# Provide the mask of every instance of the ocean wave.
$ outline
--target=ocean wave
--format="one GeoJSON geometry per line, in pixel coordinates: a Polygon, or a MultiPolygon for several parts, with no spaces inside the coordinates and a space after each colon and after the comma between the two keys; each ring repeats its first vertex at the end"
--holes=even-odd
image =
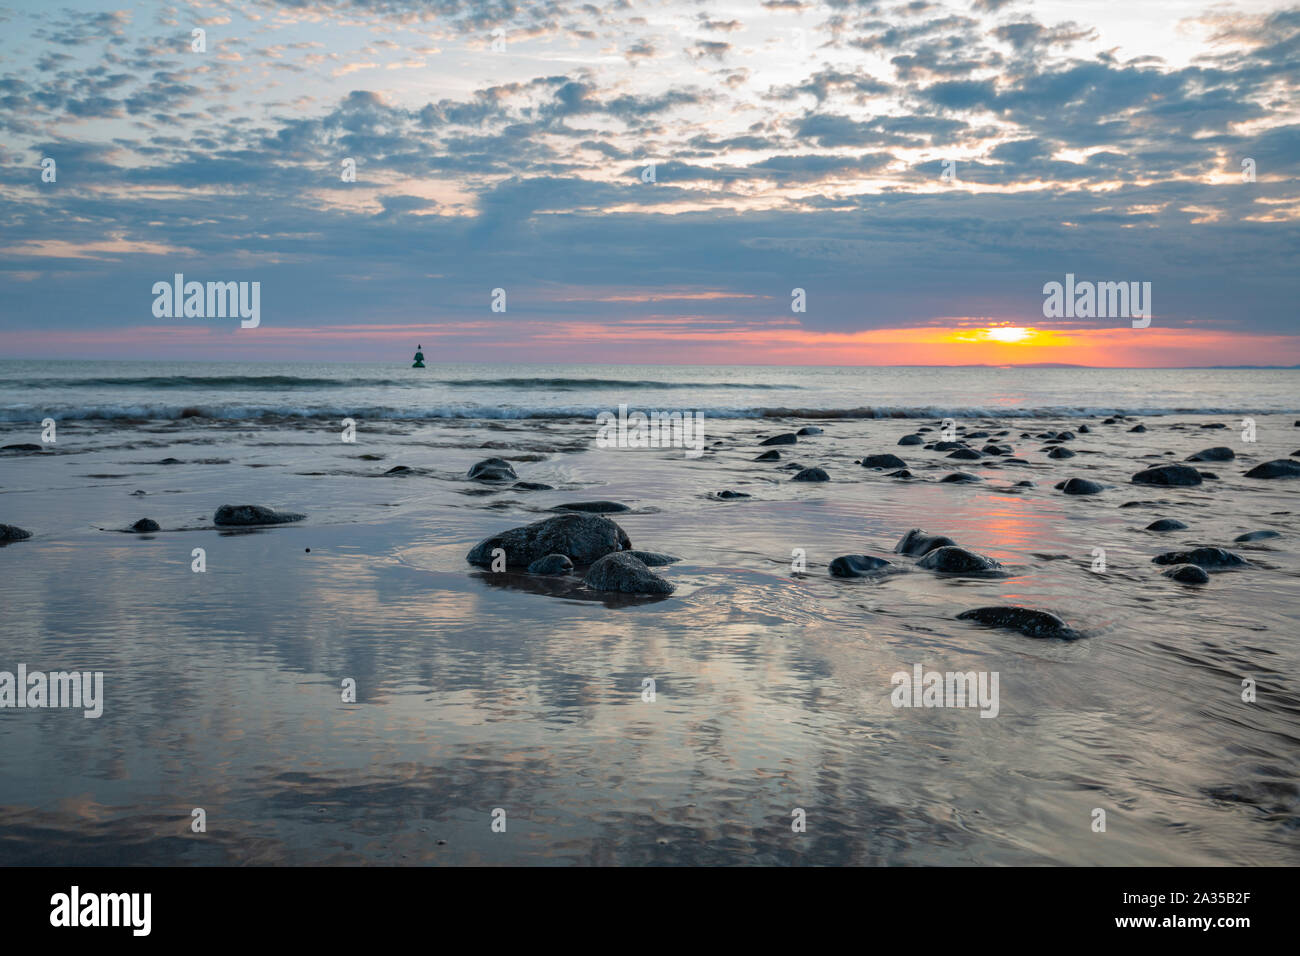
{"type": "Polygon", "coordinates": [[[804,386],[726,382],[683,382],[589,378],[526,377],[463,379],[439,379],[414,375],[408,378],[324,378],[277,375],[237,376],[152,376],[73,378],[0,379],[0,386],[17,390],[94,388],[203,389],[269,389],[399,387],[417,389],[433,386],[466,387],[492,387],[560,391],[626,389],[640,388],[674,390],[687,389],[801,390],[804,386]]]}
{"type": "MultiPolygon", "coordinates": [[[[604,412],[618,413],[616,408],[597,405],[570,406],[486,405],[465,403],[410,407],[350,405],[153,404],[39,405],[23,404],[0,407],[0,422],[17,423],[38,422],[48,417],[61,421],[92,420],[178,420],[198,412],[202,419],[230,421],[337,420],[344,418],[402,421],[441,420],[592,419],[604,412]]],[[[677,407],[649,405],[629,405],[629,412],[697,412],[714,419],[787,419],[810,420],[860,419],[1078,419],[1122,415],[1154,417],[1177,415],[1241,415],[1300,414],[1297,408],[1034,406],[870,406],[851,408],[740,407],[677,407]]]]}

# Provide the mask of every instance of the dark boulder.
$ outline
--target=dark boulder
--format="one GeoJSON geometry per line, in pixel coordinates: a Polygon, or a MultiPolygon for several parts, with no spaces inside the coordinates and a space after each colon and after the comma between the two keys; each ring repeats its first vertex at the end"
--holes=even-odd
{"type": "Polygon", "coordinates": [[[675,589],[671,583],[652,572],[642,561],[625,553],[611,553],[597,560],[589,569],[583,583],[594,590],[638,594],[671,594],[675,589]]]}
{"type": "Polygon", "coordinates": [[[987,626],[1014,630],[1032,638],[1074,640],[1084,636],[1066,625],[1064,621],[1050,612],[1018,606],[991,606],[966,610],[957,615],[957,619],[972,620],[987,626]]]}
{"type": "Polygon", "coordinates": [[[980,460],[984,456],[979,452],[970,448],[958,448],[947,455],[946,457],[951,459],[968,460],[980,460]]]}
{"type": "Polygon", "coordinates": [[[536,560],[529,564],[527,569],[529,573],[541,575],[556,575],[568,573],[575,567],[568,557],[562,554],[550,554],[536,560]]]}
{"type": "Polygon", "coordinates": [[[1154,521],[1143,530],[1159,532],[1166,532],[1180,530],[1184,530],[1188,528],[1186,524],[1175,519],[1165,518],[1154,521]]]}
{"type": "Polygon", "coordinates": [[[800,471],[792,477],[791,481],[812,482],[825,482],[830,480],[829,475],[823,469],[816,467],[810,467],[800,471]]]}
{"type": "Polygon", "coordinates": [[[956,545],[955,541],[945,535],[931,535],[922,529],[914,528],[907,532],[894,548],[895,552],[917,557],[922,556],[933,550],[943,547],[956,545]]]}
{"type": "Polygon", "coordinates": [[[975,483],[984,481],[981,477],[965,473],[955,472],[940,479],[940,483],[975,483]]]}
{"type": "Polygon", "coordinates": [[[31,532],[13,525],[0,523],[0,542],[9,542],[23,540],[31,537],[31,532]]]}
{"type": "Polygon", "coordinates": [[[630,507],[620,503],[609,501],[586,501],[561,504],[548,510],[558,512],[579,512],[593,514],[621,513],[631,511],[630,507]]]}
{"type": "Polygon", "coordinates": [[[760,442],[760,446],[780,445],[797,444],[797,436],[793,433],[785,433],[773,436],[760,442]]]}
{"type": "Polygon", "coordinates": [[[1291,478],[1300,477],[1300,463],[1295,462],[1288,459],[1277,459],[1256,466],[1245,473],[1245,477],[1259,479],[1291,478]]]}
{"type": "Polygon", "coordinates": [[[147,517],[137,520],[130,528],[131,531],[139,533],[147,533],[156,532],[161,530],[160,525],[152,519],[147,517]]]}
{"type": "Polygon", "coordinates": [[[731,500],[746,499],[752,497],[750,494],[746,493],[729,490],[724,490],[717,493],[716,498],[723,500],[731,500]]]}
{"type": "Polygon", "coordinates": [[[493,550],[504,550],[507,568],[525,568],[534,561],[551,554],[563,554],[577,565],[586,565],[606,555],[631,548],[630,540],[622,528],[611,520],[598,515],[579,513],[566,513],[503,532],[485,539],[473,547],[467,555],[468,563],[482,567],[491,567],[493,550]]]}
{"type": "Polygon", "coordinates": [[[668,565],[677,562],[682,559],[665,553],[651,551],[637,550],[633,549],[622,552],[636,558],[646,565],[651,567],[668,565]]]}
{"type": "Polygon", "coordinates": [[[17,443],[1,446],[0,450],[4,451],[21,452],[41,452],[43,449],[42,445],[33,443],[17,443]]]}
{"type": "Polygon", "coordinates": [[[1197,470],[1187,465],[1179,464],[1165,464],[1143,470],[1133,475],[1131,481],[1138,484],[1172,486],[1193,486],[1202,484],[1202,478],[1197,470]]]}
{"type": "Polygon", "coordinates": [[[219,506],[214,515],[214,524],[220,526],[246,526],[269,525],[294,522],[305,519],[306,514],[287,512],[279,512],[266,507],[254,505],[227,505],[219,506]]]}
{"type": "Polygon", "coordinates": [[[1163,574],[1181,583],[1192,584],[1203,584],[1209,582],[1209,574],[1202,568],[1193,564],[1183,564],[1165,570],[1163,574]]]}
{"type": "Polygon", "coordinates": [[[796,432],[796,436],[810,436],[823,434],[825,432],[822,428],[815,426],[804,426],[796,432]]]}
{"type": "Polygon", "coordinates": [[[519,490],[534,491],[554,490],[553,486],[543,483],[524,481],[518,481],[511,487],[519,490]]]}
{"type": "Polygon", "coordinates": [[[899,440],[897,444],[907,446],[924,444],[924,438],[920,434],[915,433],[902,436],[899,440]]]}
{"type": "Polygon", "coordinates": [[[1090,495],[1099,493],[1105,490],[1105,486],[1099,483],[1090,480],[1077,477],[1073,477],[1064,482],[1060,487],[1063,493],[1069,495],[1090,495]]]}
{"type": "Polygon", "coordinates": [[[892,454],[886,453],[882,454],[875,454],[864,457],[861,462],[862,467],[875,468],[886,468],[897,469],[906,467],[906,463],[898,457],[892,454]]]}
{"type": "Polygon", "coordinates": [[[1127,430],[1132,433],[1142,433],[1147,431],[1146,426],[1139,424],[1127,430]]]}
{"type": "Polygon", "coordinates": [[[1243,543],[1280,537],[1280,533],[1274,530],[1257,530],[1239,535],[1232,540],[1238,543],[1243,543]]]}
{"type": "Polygon", "coordinates": [[[944,546],[929,552],[918,561],[918,567],[942,573],[965,574],[974,574],[994,572],[1000,570],[1002,565],[995,560],[957,546],[944,546]]]}
{"type": "Polygon", "coordinates": [[[1190,462],[1213,461],[1226,461],[1235,459],[1235,453],[1231,448],[1224,446],[1217,446],[1201,450],[1185,459],[1190,462]]]}
{"type": "Polygon", "coordinates": [[[514,479],[518,477],[512,466],[503,459],[494,457],[477,462],[469,469],[467,477],[474,480],[493,481],[499,481],[514,479]]]}
{"type": "Polygon", "coordinates": [[[779,451],[773,450],[761,454],[754,459],[754,461],[777,461],[781,459],[779,451]]]}
{"type": "Polygon", "coordinates": [[[1054,459],[1065,459],[1075,457],[1075,453],[1066,447],[1059,447],[1052,448],[1047,457],[1054,459]]]}
{"type": "Polygon", "coordinates": [[[1192,564],[1209,570],[1217,570],[1247,566],[1248,562],[1236,554],[1221,548],[1209,547],[1201,547],[1188,551],[1168,552],[1158,555],[1152,559],[1153,563],[1164,565],[1192,564]]]}
{"type": "Polygon", "coordinates": [[[865,555],[843,555],[832,560],[829,566],[829,572],[831,576],[840,577],[860,577],[875,573],[884,568],[892,567],[892,563],[884,559],[865,555]]]}

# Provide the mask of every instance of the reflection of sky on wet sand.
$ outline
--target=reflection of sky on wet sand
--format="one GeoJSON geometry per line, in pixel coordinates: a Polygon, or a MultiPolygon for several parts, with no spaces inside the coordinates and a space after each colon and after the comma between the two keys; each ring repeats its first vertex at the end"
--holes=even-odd
{"type": "MultiPolygon", "coordinates": [[[[1049,490],[1059,477],[1126,469],[1098,455],[1020,470],[967,468],[990,477],[991,490],[889,481],[851,465],[852,456],[890,448],[903,424],[842,422],[826,440],[795,453],[843,480],[812,489],[748,462],[755,424],[735,423],[734,447],[697,463],[665,455],[563,454],[519,467],[523,476],[591,483],[536,499],[505,492],[467,498],[459,481],[301,475],[328,467],[289,462],[273,478],[232,465],[220,490],[199,470],[160,474],[151,511],[175,488],[177,514],[200,519],[216,498],[297,500],[314,517],[305,525],[236,536],[197,531],[140,537],[85,530],[106,492],[69,490],[64,473],[64,515],[43,538],[1,550],[8,621],[2,666],[103,668],[108,702],[99,721],[66,712],[0,712],[0,857],[8,862],[314,862],[475,863],[546,862],[1098,863],[1283,862],[1295,853],[1294,678],[1295,555],[1284,549],[1251,552],[1261,569],[1222,578],[1201,598],[1172,590],[1148,565],[1155,543],[1133,531],[1161,512],[1116,509],[1127,498],[1167,499],[1214,541],[1290,504],[1279,488],[1124,490],[1099,501],[1069,501],[1049,490]],[[664,572],[680,589],[666,601],[578,599],[558,584],[491,578],[463,564],[468,545],[489,532],[537,518],[550,503],[599,497],[638,503],[641,513],[620,518],[636,545],[684,557],[664,572]],[[945,580],[907,568],[877,583],[831,581],[824,565],[836,553],[890,554],[900,533],[915,524],[941,531],[1008,564],[1008,577],[945,580]],[[1002,715],[989,721],[974,711],[894,710],[889,675],[918,661],[936,670],[999,670],[1002,715]],[[952,622],[958,609],[1009,600],[1052,607],[1093,634],[1076,644],[1048,644],[952,622]],[[1273,687],[1251,711],[1235,700],[1242,672],[1273,687]],[[757,500],[722,504],[704,497],[721,487],[745,487],[757,500]],[[1088,831],[1094,806],[1110,807],[1111,840],[1088,831]],[[1108,545],[1110,574],[1090,575],[1091,547],[1108,545]],[[808,549],[809,575],[790,575],[789,553],[808,549]],[[207,809],[208,834],[189,833],[190,808],[207,809]],[[207,574],[188,570],[193,546],[208,548],[207,574]],[[792,808],[808,810],[809,833],[790,833],[792,808]],[[357,679],[359,702],[340,702],[342,678],[357,679]],[[1039,483],[1031,493],[998,491],[1024,475],[1039,483]],[[507,834],[489,830],[494,807],[507,809],[507,834]],[[656,702],[641,701],[642,678],[656,679],[656,702]]],[[[473,448],[394,451],[390,460],[450,472],[486,453],[473,448]]],[[[1039,441],[1012,439],[1037,464],[1039,441]]],[[[1161,439],[1205,446],[1202,434],[1161,439]]],[[[112,489],[114,508],[133,482],[112,489]]]]}

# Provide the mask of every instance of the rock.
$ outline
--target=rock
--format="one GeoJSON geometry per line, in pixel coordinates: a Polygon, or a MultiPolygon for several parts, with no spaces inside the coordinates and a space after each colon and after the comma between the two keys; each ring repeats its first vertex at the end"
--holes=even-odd
{"type": "Polygon", "coordinates": [[[173,465],[182,464],[182,461],[173,457],[167,457],[156,463],[160,465],[173,465]]]}
{"type": "Polygon", "coordinates": [[[1074,433],[1068,430],[1057,433],[1057,438],[1063,441],[1076,439],[1076,437],[1074,433]]]}
{"type": "Polygon", "coordinates": [[[760,442],[760,446],[797,444],[797,437],[795,433],[783,433],[768,438],[760,442]]]}
{"type": "Polygon", "coordinates": [[[254,505],[227,505],[219,506],[214,515],[214,524],[221,526],[244,526],[267,525],[294,522],[305,519],[306,514],[287,512],[279,512],[266,507],[254,505]]]}
{"type": "Polygon", "coordinates": [[[1209,480],[1219,480],[1219,476],[1215,473],[1204,470],[1198,470],[1198,474],[1204,479],[1209,480]]]}
{"type": "Polygon", "coordinates": [[[562,554],[549,554],[530,563],[527,569],[529,573],[543,575],[557,575],[567,573],[575,567],[568,557],[562,554]]]}
{"type": "Polygon", "coordinates": [[[1224,549],[1211,547],[1201,547],[1189,551],[1169,552],[1158,555],[1152,559],[1153,563],[1164,565],[1192,564],[1211,570],[1216,570],[1246,566],[1248,563],[1238,555],[1224,549]]]}
{"type": "Polygon", "coordinates": [[[631,511],[630,507],[620,503],[609,501],[587,501],[562,504],[548,510],[558,512],[579,512],[593,514],[619,513],[631,511]]]}
{"type": "Polygon", "coordinates": [[[1164,518],[1156,520],[1147,526],[1144,530],[1159,532],[1164,532],[1180,530],[1184,530],[1188,528],[1186,524],[1175,519],[1164,518]]]}
{"type": "Polygon", "coordinates": [[[958,448],[947,455],[946,457],[951,459],[970,460],[980,460],[984,456],[979,452],[970,448],[958,448]]]}
{"type": "Polygon", "coordinates": [[[1191,584],[1204,584],[1209,582],[1209,575],[1203,568],[1193,564],[1183,564],[1168,569],[1163,572],[1164,575],[1182,583],[1191,584]]]}
{"type": "Polygon", "coordinates": [[[825,433],[822,428],[814,426],[804,426],[796,432],[796,436],[804,436],[819,435],[825,433]]]}
{"type": "Polygon", "coordinates": [[[201,413],[199,409],[192,407],[186,407],[181,410],[179,416],[182,419],[197,417],[201,417],[201,413]]]}
{"type": "Polygon", "coordinates": [[[918,567],[942,573],[970,574],[975,573],[986,573],[999,570],[1002,566],[995,560],[954,545],[934,549],[923,556],[918,563],[918,567]]]}
{"type": "Polygon", "coordinates": [[[932,446],[934,451],[950,451],[968,447],[963,442],[955,441],[938,441],[932,446]]]}
{"type": "Polygon", "coordinates": [[[674,585],[650,571],[642,561],[625,553],[611,553],[597,560],[588,571],[584,581],[587,586],[596,590],[638,594],[671,594],[674,590],[674,585]]]}
{"type": "Polygon", "coordinates": [[[884,559],[865,555],[843,555],[833,559],[829,566],[829,572],[831,576],[840,577],[859,577],[874,573],[885,567],[891,567],[892,563],[884,559]]]}
{"type": "Polygon", "coordinates": [[[1045,611],[1019,606],[990,606],[966,610],[957,615],[958,619],[975,621],[988,626],[1014,630],[1032,638],[1074,640],[1084,636],[1068,626],[1057,616],[1045,611]]]}
{"type": "Polygon", "coordinates": [[[1201,424],[1199,427],[1202,429],[1225,429],[1227,426],[1221,423],[1211,423],[1209,424],[1201,424]]]}
{"type": "Polygon", "coordinates": [[[1235,453],[1231,448],[1224,446],[1217,446],[1201,450],[1185,459],[1185,461],[1226,461],[1235,459],[1235,453]]]}
{"type": "Polygon", "coordinates": [[[13,525],[0,523],[0,542],[9,542],[23,540],[31,537],[31,532],[13,525]]]}
{"type": "Polygon", "coordinates": [[[1088,495],[1100,493],[1106,489],[1104,485],[1090,480],[1077,477],[1073,477],[1064,482],[1059,488],[1063,493],[1069,495],[1088,495]]]}
{"type": "Polygon", "coordinates": [[[13,444],[4,445],[0,450],[6,451],[25,452],[40,452],[43,450],[42,445],[34,443],[17,443],[13,444]]]}
{"type": "Polygon", "coordinates": [[[1139,424],[1127,430],[1131,433],[1139,433],[1146,432],[1147,428],[1143,424],[1139,424]]]}
{"type": "Polygon", "coordinates": [[[931,535],[922,529],[914,528],[909,530],[895,546],[894,551],[911,556],[922,556],[933,550],[947,546],[955,546],[956,542],[944,535],[931,535]]]}
{"type": "Polygon", "coordinates": [[[754,461],[776,461],[781,459],[780,452],[773,450],[761,454],[754,459],[754,461]]]}
{"type": "Polygon", "coordinates": [[[1274,530],[1259,530],[1245,533],[1233,538],[1234,542],[1241,543],[1280,537],[1280,533],[1274,530]]]}
{"type": "Polygon", "coordinates": [[[1117,424],[1117,419],[1113,417],[1107,417],[1101,424],[1117,424]]]}
{"type": "Polygon", "coordinates": [[[802,470],[793,476],[791,480],[805,482],[825,482],[830,480],[829,475],[823,469],[816,467],[810,467],[802,470]]]}
{"type": "Polygon", "coordinates": [[[906,463],[898,457],[892,454],[885,453],[866,456],[862,459],[861,464],[863,467],[874,468],[886,468],[897,469],[906,467],[906,463]]]}
{"type": "Polygon", "coordinates": [[[966,433],[964,437],[968,440],[971,440],[979,438],[986,438],[990,437],[988,431],[973,431],[966,433]]]}
{"type": "Polygon", "coordinates": [[[906,446],[923,444],[924,440],[923,436],[917,433],[902,436],[899,440],[897,444],[906,446]]]}
{"type": "Polygon", "coordinates": [[[157,532],[161,530],[160,525],[152,519],[147,517],[137,520],[130,528],[131,532],[144,533],[157,532]]]}
{"type": "Polygon", "coordinates": [[[1249,471],[1245,473],[1245,477],[1259,479],[1290,478],[1300,477],[1300,463],[1294,462],[1288,459],[1277,459],[1256,466],[1249,471]]]}
{"type": "Polygon", "coordinates": [[[625,531],[612,520],[597,515],[581,513],[565,513],[491,536],[478,543],[467,555],[468,563],[482,567],[491,567],[493,550],[500,548],[505,551],[506,567],[525,568],[534,561],[551,554],[562,554],[578,565],[587,565],[608,554],[630,549],[631,543],[625,531]]]}
{"type": "Polygon", "coordinates": [[[1009,446],[1005,446],[994,444],[987,444],[981,450],[982,454],[995,456],[1008,455],[1013,451],[1009,446]]]}
{"type": "Polygon", "coordinates": [[[1058,446],[1051,449],[1048,455],[1049,458],[1056,459],[1065,459],[1075,457],[1075,453],[1067,448],[1058,446]]]}
{"type": "Polygon", "coordinates": [[[1133,475],[1131,481],[1138,484],[1176,486],[1193,486],[1202,484],[1202,478],[1197,470],[1187,465],[1179,464],[1165,464],[1146,469],[1133,475]]]}
{"type": "Polygon", "coordinates": [[[910,479],[915,477],[909,470],[904,468],[893,472],[889,472],[886,476],[906,479],[910,479]]]}
{"type": "Polygon", "coordinates": [[[722,500],[731,500],[744,499],[752,497],[750,494],[746,493],[729,490],[724,490],[717,493],[716,497],[722,500]]]}
{"type": "Polygon", "coordinates": [[[955,472],[940,479],[940,483],[974,483],[983,481],[983,479],[977,476],[959,472],[955,472]]]}
{"type": "Polygon", "coordinates": [[[399,465],[391,468],[385,472],[385,475],[406,474],[412,472],[412,470],[409,466],[399,465]]]}
{"type": "Polygon", "coordinates": [[[648,566],[662,566],[677,562],[682,560],[678,557],[664,553],[652,551],[637,550],[633,549],[622,552],[636,558],[648,566]]]}
{"type": "Polygon", "coordinates": [[[1087,424],[1083,424],[1078,427],[1078,433],[1083,434],[1090,433],[1091,429],[1087,424]]]}
{"type": "Polygon", "coordinates": [[[467,477],[474,480],[495,481],[501,481],[518,477],[512,466],[503,459],[494,457],[486,459],[476,463],[469,469],[467,477]]]}
{"type": "Polygon", "coordinates": [[[512,488],[521,490],[534,491],[554,490],[553,486],[543,483],[524,481],[516,481],[512,488]]]}

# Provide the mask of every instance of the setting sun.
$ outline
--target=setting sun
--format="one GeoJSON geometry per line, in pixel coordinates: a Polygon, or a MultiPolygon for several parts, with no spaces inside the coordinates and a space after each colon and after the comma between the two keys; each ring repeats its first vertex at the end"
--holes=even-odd
{"type": "Polygon", "coordinates": [[[1022,327],[1000,327],[985,330],[981,330],[986,338],[1001,342],[1013,343],[1022,341],[1031,335],[1033,330],[1022,327]]]}

